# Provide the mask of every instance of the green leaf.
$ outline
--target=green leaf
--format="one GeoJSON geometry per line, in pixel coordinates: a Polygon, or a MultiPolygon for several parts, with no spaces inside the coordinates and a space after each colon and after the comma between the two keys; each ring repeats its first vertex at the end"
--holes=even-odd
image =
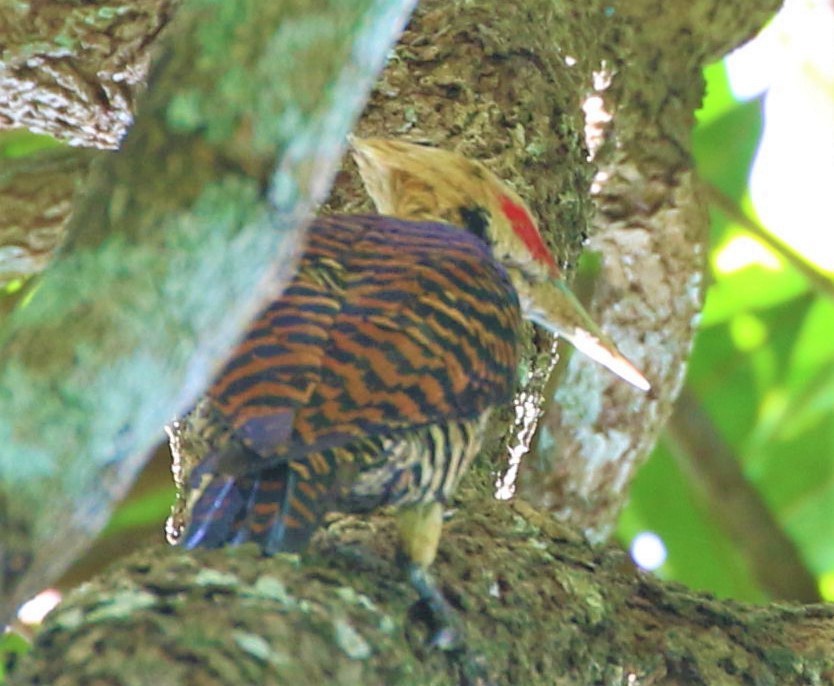
{"type": "Polygon", "coordinates": [[[763,310],[788,303],[808,292],[809,288],[807,282],[798,271],[787,265],[783,265],[781,269],[771,269],[755,264],[728,273],[716,274],[714,283],[708,290],[701,321],[702,327],[709,327],[730,322],[740,315],[763,310]]]}
{"type": "Polygon", "coordinates": [[[21,635],[12,631],[4,633],[0,633],[0,685],[5,684],[7,676],[21,657],[31,650],[31,644],[21,635]]]}
{"type": "Polygon", "coordinates": [[[66,144],[50,136],[32,133],[21,128],[0,133],[0,158],[17,158],[30,155],[41,150],[65,146],[66,144]]]}
{"type": "Polygon", "coordinates": [[[121,505],[114,513],[101,535],[106,536],[120,533],[126,530],[156,525],[161,526],[169,514],[175,499],[175,490],[173,484],[162,488],[156,488],[144,494],[121,505]]]}
{"type": "Polygon", "coordinates": [[[729,89],[723,64],[719,66],[714,65],[704,71],[707,78],[707,95],[702,109],[698,114],[698,124],[693,135],[693,152],[699,173],[703,179],[722,189],[724,193],[733,198],[741,198],[746,190],[750,167],[761,137],[762,123],[761,100],[755,99],[742,103],[735,101],[729,89]]]}
{"type": "Polygon", "coordinates": [[[707,66],[703,71],[705,83],[705,96],[701,107],[696,113],[696,118],[699,126],[706,126],[718,119],[736,106],[738,102],[731,89],[726,67],[723,60],[707,66]]]}

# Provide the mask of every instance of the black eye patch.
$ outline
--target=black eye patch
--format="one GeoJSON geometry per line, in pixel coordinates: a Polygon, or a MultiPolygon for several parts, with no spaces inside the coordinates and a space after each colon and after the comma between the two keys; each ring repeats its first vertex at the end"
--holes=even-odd
{"type": "Polygon", "coordinates": [[[488,242],[487,229],[489,223],[488,218],[488,214],[485,208],[478,206],[460,208],[459,213],[463,226],[469,231],[483,240],[488,242]]]}

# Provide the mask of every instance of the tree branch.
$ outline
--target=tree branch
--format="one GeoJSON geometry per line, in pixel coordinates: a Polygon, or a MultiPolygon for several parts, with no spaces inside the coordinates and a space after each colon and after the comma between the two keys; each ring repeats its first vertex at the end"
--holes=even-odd
{"type": "Polygon", "coordinates": [[[599,13],[591,31],[580,29],[575,36],[582,48],[565,47],[567,53],[590,63],[596,75],[585,82],[583,93],[589,144],[599,167],[592,190],[598,208],[589,248],[601,254],[602,269],[596,282],[591,310],[606,331],[647,375],[653,386],[651,394],[638,394],[578,356],[573,356],[545,417],[535,459],[528,460],[523,475],[523,495],[583,529],[594,541],[607,538],[624,503],[632,478],[653,447],[683,383],[702,301],[708,218],[693,167],[690,142],[695,110],[703,98],[702,66],[757,32],[780,4],[775,0],[750,0],[729,5],[718,0],[700,0],[685,7],[641,1],[594,6],[599,13]]]}
{"type": "Polygon", "coordinates": [[[71,561],[106,520],[113,502],[123,495],[165,422],[190,405],[263,299],[274,296],[292,269],[303,223],[326,192],[344,140],[411,5],[411,0],[365,0],[351,3],[303,1],[267,4],[246,0],[233,3],[194,0],[184,4],[171,27],[136,122],[119,153],[101,159],[71,220],[63,255],[44,276],[29,301],[6,320],[0,339],[4,364],[0,381],[0,470],[4,573],[20,576],[2,581],[5,618],[26,595],[43,587],[71,561]],[[29,561],[24,573],[8,559],[29,561]]]}
{"type": "MultiPolygon", "coordinates": [[[[94,582],[74,592],[49,618],[37,640],[32,659],[14,676],[14,686],[48,683],[58,686],[104,682],[118,684],[163,682],[168,686],[240,684],[465,684],[454,661],[424,645],[428,634],[413,594],[392,562],[395,534],[387,517],[337,520],[319,534],[301,566],[295,556],[262,557],[251,547],[187,554],[174,549],[154,548],[136,554],[94,582]]],[[[639,683],[744,685],[776,682],[782,686],[828,682],[834,674],[830,645],[834,637],[834,607],[754,606],[720,601],[656,579],[635,569],[625,553],[614,547],[594,548],[520,501],[511,504],[469,500],[447,526],[435,574],[467,623],[469,648],[483,658],[495,683],[535,686],[639,683]]]]}
{"type": "Polygon", "coordinates": [[[138,3],[127,0],[116,0],[107,4],[54,2],[22,3],[4,3],[0,9],[0,36],[4,37],[0,68],[0,128],[24,127],[36,132],[46,133],[75,145],[116,149],[132,120],[137,92],[146,79],[151,49],[158,35],[169,21],[177,2],[166,0],[138,3]]]}
{"type": "Polygon", "coordinates": [[[86,176],[93,156],[83,150],[51,150],[18,159],[5,160],[0,175],[0,289],[16,279],[26,279],[42,271],[51,260],[54,252],[63,240],[76,188],[86,176]]]}
{"type": "Polygon", "coordinates": [[[710,514],[717,519],[743,557],[747,560],[751,571],[765,589],[775,598],[807,602],[820,602],[816,580],[802,560],[796,545],[786,534],[761,496],[744,476],[739,459],[718,433],[716,428],[693,392],[686,386],[679,398],[666,431],[668,442],[684,471],[707,501],[710,514]]]}

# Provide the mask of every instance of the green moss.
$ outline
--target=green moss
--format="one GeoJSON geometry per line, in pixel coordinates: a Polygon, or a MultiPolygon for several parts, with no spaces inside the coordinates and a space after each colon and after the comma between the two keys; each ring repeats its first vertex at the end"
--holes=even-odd
{"type": "Polygon", "coordinates": [[[106,620],[119,619],[131,616],[138,611],[153,607],[157,602],[157,597],[148,592],[136,589],[124,589],[110,596],[105,603],[89,611],[83,619],[87,622],[94,623],[106,620]]]}
{"type": "Polygon", "coordinates": [[[211,569],[201,569],[195,578],[196,585],[212,588],[237,588],[241,586],[242,582],[240,578],[234,574],[226,573],[211,569]]]}
{"type": "Polygon", "coordinates": [[[371,656],[371,647],[358,631],[344,618],[338,618],[333,621],[334,632],[334,636],[336,643],[349,658],[356,660],[364,660],[371,656]]]}

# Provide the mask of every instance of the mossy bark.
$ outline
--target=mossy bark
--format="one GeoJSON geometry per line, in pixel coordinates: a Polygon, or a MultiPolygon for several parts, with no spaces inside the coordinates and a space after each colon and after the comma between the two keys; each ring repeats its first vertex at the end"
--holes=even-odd
{"type": "Polygon", "coordinates": [[[0,290],[17,280],[22,281],[43,270],[50,262],[56,249],[63,240],[66,224],[70,216],[75,190],[84,180],[94,155],[86,151],[60,149],[44,151],[17,159],[5,159],[0,174],[0,290]]]}
{"type": "Polygon", "coordinates": [[[194,0],[183,4],[168,31],[134,125],[119,152],[100,157],[72,214],[62,252],[23,304],[4,320],[0,343],[4,362],[0,380],[0,471],[3,549],[0,553],[4,618],[27,595],[49,583],[100,529],[170,419],[188,407],[262,301],[275,296],[291,272],[307,218],[326,192],[346,138],[389,48],[411,8],[410,0],[365,0],[348,3],[320,0],[273,3],[194,0]],[[24,567],[8,564],[8,549],[24,567]]]}
{"type": "MultiPolygon", "coordinates": [[[[12,686],[161,683],[167,686],[218,686],[229,684],[439,685],[476,683],[465,678],[455,657],[427,647],[428,627],[412,592],[393,563],[395,532],[390,517],[337,519],[317,535],[303,562],[295,556],[262,557],[253,547],[191,553],[161,547],[142,550],[71,595],[48,619],[28,660],[14,676],[12,686]]],[[[717,600],[637,571],[625,552],[615,547],[595,548],[520,501],[511,504],[469,500],[448,523],[434,573],[465,622],[468,650],[479,657],[492,683],[532,686],[661,684],[733,686],[823,684],[834,678],[834,608],[823,606],[753,606],[717,600]]]]}

